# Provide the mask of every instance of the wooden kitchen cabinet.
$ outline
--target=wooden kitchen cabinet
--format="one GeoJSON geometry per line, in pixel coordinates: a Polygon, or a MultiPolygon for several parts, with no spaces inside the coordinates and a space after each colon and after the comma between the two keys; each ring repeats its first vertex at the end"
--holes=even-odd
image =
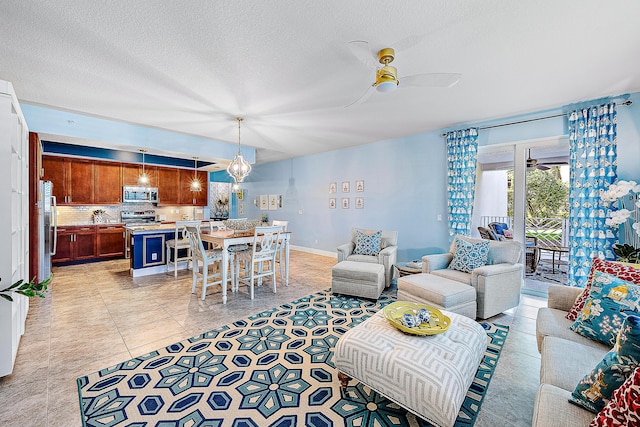
{"type": "Polygon", "coordinates": [[[179,204],[183,205],[200,206],[206,206],[208,203],[208,172],[204,171],[196,171],[195,175],[200,182],[202,190],[198,192],[192,192],[190,188],[194,175],[194,171],[180,170],[179,173],[180,177],[179,179],[180,183],[179,204]]]}
{"type": "Polygon", "coordinates": [[[69,197],[67,204],[81,205],[92,204],[94,203],[94,168],[93,162],[89,160],[69,159],[69,168],[68,191],[69,197]]]}
{"type": "Polygon", "coordinates": [[[56,263],[96,258],[96,233],[95,226],[71,226],[69,227],[58,227],[57,236],[56,254],[52,256],[52,261],[56,263]]]}
{"type": "Polygon", "coordinates": [[[122,168],[120,163],[114,162],[110,162],[94,161],[94,204],[119,204],[122,200],[122,168]]]}
{"type": "MultiPolygon", "coordinates": [[[[122,164],[122,186],[139,186],[138,179],[142,172],[142,165],[132,164],[122,164]]],[[[149,178],[149,187],[158,187],[158,167],[145,165],[145,172],[149,178]]]]}
{"type": "Polygon", "coordinates": [[[175,168],[171,168],[157,167],[158,185],[158,196],[160,205],[176,205],[180,204],[179,170],[175,168]]]}
{"type": "Polygon", "coordinates": [[[51,181],[53,185],[52,190],[52,195],[56,197],[58,204],[64,204],[66,199],[67,193],[66,177],[68,168],[66,159],[61,157],[47,156],[42,155],[43,180],[51,181]]]}
{"type": "Polygon", "coordinates": [[[124,257],[125,251],[125,231],[124,227],[117,225],[105,225],[101,226],[98,226],[97,233],[97,257],[124,257]]]}
{"type": "Polygon", "coordinates": [[[94,204],[94,162],[89,160],[68,158],[51,156],[44,156],[42,161],[44,172],[44,179],[53,182],[53,195],[56,196],[58,205],[79,205],[94,204]]]}

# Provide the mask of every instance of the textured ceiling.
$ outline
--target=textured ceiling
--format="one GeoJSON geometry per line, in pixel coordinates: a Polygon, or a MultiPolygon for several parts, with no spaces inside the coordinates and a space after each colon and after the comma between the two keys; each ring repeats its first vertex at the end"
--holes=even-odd
{"type": "MultiPolygon", "coordinates": [[[[140,1],[0,0],[0,79],[9,80],[23,102],[234,143],[237,139],[236,115],[244,116],[242,143],[256,148],[258,163],[321,152],[445,128],[461,123],[480,121],[554,108],[581,101],[640,90],[640,1],[600,1],[585,0],[499,1],[352,0],[140,1]],[[376,94],[360,105],[343,108],[361,95],[374,80],[373,72],[355,57],[346,44],[352,40],[367,40],[375,47],[394,46],[399,76],[432,72],[458,72],[464,76],[454,88],[407,88],[387,94],[376,94]]],[[[188,151],[188,147],[177,147],[174,152],[188,151]]]]}

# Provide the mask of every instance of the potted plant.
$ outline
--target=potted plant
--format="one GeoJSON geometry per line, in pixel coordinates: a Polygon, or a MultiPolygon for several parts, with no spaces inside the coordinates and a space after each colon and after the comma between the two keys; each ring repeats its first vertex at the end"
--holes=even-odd
{"type": "Polygon", "coordinates": [[[14,283],[10,286],[4,289],[0,290],[0,297],[10,302],[14,301],[11,294],[13,292],[30,298],[36,296],[43,298],[45,297],[44,293],[46,293],[48,289],[48,285],[52,278],[52,276],[47,279],[38,283],[34,282],[35,278],[28,282],[26,282],[22,279],[14,283]]]}

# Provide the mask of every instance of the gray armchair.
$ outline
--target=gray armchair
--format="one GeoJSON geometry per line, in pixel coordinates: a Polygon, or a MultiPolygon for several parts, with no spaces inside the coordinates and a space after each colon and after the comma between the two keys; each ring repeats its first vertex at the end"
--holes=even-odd
{"type": "MultiPolygon", "coordinates": [[[[378,255],[366,255],[354,254],[356,238],[356,231],[359,228],[352,228],[350,241],[337,247],[338,262],[345,261],[352,261],[374,263],[383,264],[385,271],[385,286],[388,287],[393,279],[394,275],[394,265],[397,259],[397,231],[382,231],[381,245],[381,249],[378,255]]],[[[374,232],[377,230],[369,230],[359,229],[368,232],[374,232]]]]}
{"type": "MultiPolygon", "coordinates": [[[[448,267],[453,258],[453,243],[449,253],[422,256],[422,266],[423,272],[453,280],[470,285],[476,289],[477,297],[477,317],[485,319],[500,313],[508,309],[518,306],[520,298],[520,292],[523,279],[522,250],[521,244],[516,241],[501,241],[491,240],[489,244],[488,264],[475,269],[470,273],[449,269],[448,267]]],[[[482,240],[465,237],[455,236],[471,242],[478,242],[482,240]]]]}

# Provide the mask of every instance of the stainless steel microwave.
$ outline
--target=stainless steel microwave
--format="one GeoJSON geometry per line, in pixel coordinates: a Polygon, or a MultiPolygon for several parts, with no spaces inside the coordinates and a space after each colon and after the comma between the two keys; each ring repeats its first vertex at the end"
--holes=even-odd
{"type": "Polygon", "coordinates": [[[122,199],[124,203],[159,203],[158,194],[158,189],[151,187],[129,186],[124,186],[123,189],[123,199],[122,199]]]}

